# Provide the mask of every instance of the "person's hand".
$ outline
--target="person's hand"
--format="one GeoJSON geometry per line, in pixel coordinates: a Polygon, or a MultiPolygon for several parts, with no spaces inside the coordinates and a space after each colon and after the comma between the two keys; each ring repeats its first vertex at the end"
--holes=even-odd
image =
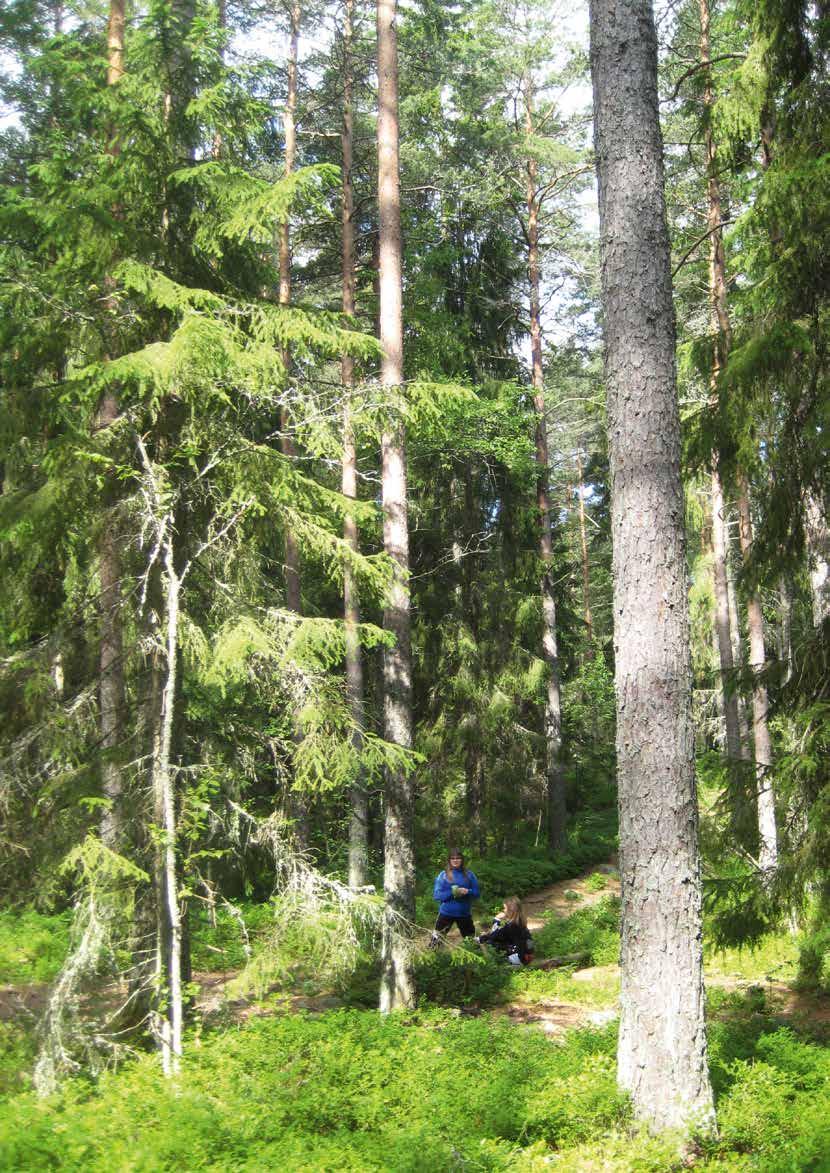
{"type": "Polygon", "coordinates": [[[465,887],[461,886],[457,888],[458,895],[465,896],[469,894],[469,889],[465,887]]]}

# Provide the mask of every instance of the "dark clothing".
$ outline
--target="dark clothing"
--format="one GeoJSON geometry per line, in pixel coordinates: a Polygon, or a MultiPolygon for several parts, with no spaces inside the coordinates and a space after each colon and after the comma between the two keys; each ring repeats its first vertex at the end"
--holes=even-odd
{"type": "Polygon", "coordinates": [[[435,932],[440,933],[444,933],[449,930],[453,923],[457,924],[462,937],[466,938],[475,936],[475,928],[473,920],[471,916],[449,916],[439,912],[435,926],[435,932]]]}
{"type": "Polygon", "coordinates": [[[497,919],[489,933],[482,934],[478,939],[483,943],[488,943],[506,955],[510,959],[517,957],[522,964],[528,964],[532,956],[533,948],[532,936],[527,928],[522,926],[517,922],[510,922],[502,923],[497,919]]]}
{"type": "Polygon", "coordinates": [[[452,879],[448,879],[446,871],[442,871],[436,878],[434,885],[433,898],[439,905],[439,915],[454,918],[470,918],[472,901],[479,898],[479,886],[475,875],[471,870],[452,869],[452,879]],[[467,896],[455,896],[452,891],[453,887],[464,887],[469,890],[467,896]]]}

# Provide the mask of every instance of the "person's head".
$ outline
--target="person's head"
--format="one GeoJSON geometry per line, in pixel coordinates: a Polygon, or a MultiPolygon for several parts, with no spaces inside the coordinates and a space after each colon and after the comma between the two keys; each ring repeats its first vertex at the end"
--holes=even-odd
{"type": "Polygon", "coordinates": [[[503,918],[508,922],[519,924],[522,928],[526,928],[526,919],[521,902],[517,896],[510,896],[505,899],[503,907],[503,918]]]}
{"type": "Polygon", "coordinates": [[[446,868],[446,874],[448,879],[452,880],[452,875],[454,870],[458,870],[462,872],[466,878],[467,873],[466,864],[463,853],[459,848],[451,847],[448,852],[446,868]]]}

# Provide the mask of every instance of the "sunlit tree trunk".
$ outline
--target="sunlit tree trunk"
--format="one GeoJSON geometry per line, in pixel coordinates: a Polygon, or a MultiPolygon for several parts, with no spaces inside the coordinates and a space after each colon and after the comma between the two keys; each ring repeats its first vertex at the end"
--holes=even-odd
{"type": "MultiPolygon", "coordinates": [[[[526,207],[527,211],[528,270],[530,290],[530,329],[532,376],[535,416],[535,448],[537,468],[537,506],[540,536],[540,554],[542,566],[541,593],[543,625],[543,655],[548,671],[545,711],[547,813],[548,844],[552,850],[561,850],[565,844],[566,819],[564,770],[562,760],[562,718],[555,601],[553,591],[553,553],[549,485],[550,474],[544,384],[540,300],[539,217],[538,168],[536,159],[531,152],[527,161],[526,207]]],[[[529,143],[533,133],[534,96],[532,78],[525,79],[525,130],[529,143]]]]}
{"type": "MultiPolygon", "coordinates": [[[[394,566],[393,581],[384,615],[384,627],[394,636],[395,644],[384,652],[384,719],[386,740],[405,749],[412,748],[411,659],[407,493],[404,433],[399,404],[403,381],[402,263],[400,207],[397,38],[395,0],[377,0],[378,95],[379,320],[382,351],[381,382],[388,400],[382,438],[382,494],[384,547],[394,566]]],[[[414,784],[407,772],[396,765],[387,771],[385,798],[385,841],[384,884],[387,912],[383,933],[380,1007],[383,1012],[414,1005],[415,994],[413,969],[409,949],[395,929],[395,914],[414,920],[415,877],[413,832],[414,784]]]]}
{"type": "Polygon", "coordinates": [[[683,500],[680,476],[680,436],[674,361],[674,331],[669,244],[664,205],[662,149],[657,100],[657,45],[651,7],[647,0],[591,0],[590,15],[596,151],[600,202],[600,235],[611,474],[620,846],[622,892],[621,991],[618,1079],[631,1095],[636,1115],[658,1128],[714,1127],[714,1109],[707,1061],[701,940],[702,926],[683,500]]]}
{"type": "MultiPolygon", "coordinates": [[[[343,122],[341,138],[342,156],[342,307],[345,314],[355,315],[355,253],[354,206],[352,176],[353,156],[353,0],[345,0],[343,35],[343,122]]],[[[344,568],[344,605],[346,660],[346,686],[350,712],[357,731],[353,736],[355,750],[359,754],[362,744],[361,732],[364,722],[363,677],[359,631],[359,603],[356,579],[348,561],[344,568]]],[[[349,863],[349,885],[356,888],[366,885],[368,866],[368,795],[361,769],[350,789],[349,863]]],[[[354,359],[345,353],[340,361],[344,396],[343,419],[342,491],[347,498],[357,498],[357,473],[355,443],[351,418],[354,387],[354,359]]],[[[355,553],[359,550],[358,526],[353,515],[348,513],[344,520],[344,539],[355,553]]]]}
{"type": "Polygon", "coordinates": [[[814,492],[808,492],[805,497],[804,505],[805,517],[805,530],[809,560],[813,623],[817,627],[821,626],[830,615],[830,528],[828,527],[827,514],[822,501],[814,492]]]}
{"type": "Polygon", "coordinates": [[[588,644],[586,655],[588,659],[593,658],[593,625],[590,598],[590,572],[587,537],[584,495],[583,470],[581,453],[577,450],[576,458],[578,483],[577,487],[578,497],[578,509],[582,574],[583,596],[583,616],[588,644]]]}
{"type": "MultiPolygon", "coordinates": [[[[766,665],[764,625],[760,598],[756,590],[751,590],[747,599],[747,623],[749,639],[749,664],[753,679],[752,702],[752,725],[758,814],[759,850],[759,866],[766,875],[773,872],[777,866],[777,834],[772,767],[772,749],[768,718],[768,693],[762,678],[766,665]]],[[[745,563],[750,559],[753,537],[748,485],[745,477],[739,473],[738,486],[738,503],[740,544],[745,563]]]]}

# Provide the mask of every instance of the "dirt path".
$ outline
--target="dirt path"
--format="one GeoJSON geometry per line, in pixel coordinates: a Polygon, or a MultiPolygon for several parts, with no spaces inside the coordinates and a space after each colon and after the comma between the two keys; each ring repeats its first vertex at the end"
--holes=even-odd
{"type": "Polygon", "coordinates": [[[552,912],[561,917],[567,917],[579,909],[596,904],[606,895],[620,896],[620,883],[616,868],[616,859],[612,858],[609,862],[594,866],[577,877],[558,882],[525,897],[522,901],[531,931],[537,931],[544,926],[544,913],[552,912]],[[595,874],[604,877],[604,887],[593,887],[591,879],[595,874]]]}

